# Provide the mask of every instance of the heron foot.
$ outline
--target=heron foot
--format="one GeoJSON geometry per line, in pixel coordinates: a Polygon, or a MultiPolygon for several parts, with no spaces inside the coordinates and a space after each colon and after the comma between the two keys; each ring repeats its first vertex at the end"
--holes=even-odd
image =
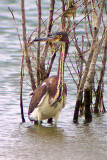
{"type": "Polygon", "coordinates": [[[49,118],[47,122],[47,123],[52,124],[53,122],[53,118],[49,118]]]}
{"type": "MultiPolygon", "coordinates": [[[[37,120],[35,122],[34,120],[34,125],[38,125],[39,124],[37,120]]],[[[41,120],[40,124],[44,123],[42,122],[41,120]]]]}

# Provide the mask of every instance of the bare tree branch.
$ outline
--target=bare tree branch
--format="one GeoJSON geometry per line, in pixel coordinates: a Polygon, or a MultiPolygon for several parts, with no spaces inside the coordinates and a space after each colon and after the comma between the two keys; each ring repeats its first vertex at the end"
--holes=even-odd
{"type": "Polygon", "coordinates": [[[35,84],[35,80],[33,74],[32,68],[31,67],[31,63],[28,53],[27,46],[26,31],[26,27],[25,20],[26,22],[25,17],[25,13],[24,4],[24,0],[21,0],[21,7],[22,19],[22,23],[23,37],[23,49],[24,47],[23,51],[24,49],[24,54],[27,66],[30,78],[33,91],[36,87],[35,84]]]}
{"type": "MultiPolygon", "coordinates": [[[[23,95],[22,97],[23,88],[23,84],[24,70],[24,51],[23,53],[21,66],[20,79],[20,105],[21,113],[22,123],[26,122],[25,121],[23,107],[23,97],[22,99],[23,95]]],[[[8,7],[8,8],[11,13],[15,24],[15,28],[16,28],[19,41],[21,49],[22,49],[22,46],[20,37],[18,29],[16,23],[14,15],[12,10],[8,7]]]]}
{"type": "MultiPolygon", "coordinates": [[[[37,52],[36,65],[36,72],[37,82],[36,80],[37,86],[40,84],[40,72],[39,71],[40,67],[39,63],[40,65],[40,42],[38,42],[37,45],[37,52]]],[[[38,8],[38,25],[37,38],[39,39],[40,38],[41,28],[41,0],[38,0],[37,4],[38,8]]]]}

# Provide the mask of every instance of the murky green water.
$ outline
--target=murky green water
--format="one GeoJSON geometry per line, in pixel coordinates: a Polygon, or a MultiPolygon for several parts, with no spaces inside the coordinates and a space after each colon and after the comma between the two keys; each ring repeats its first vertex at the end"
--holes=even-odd
{"type": "MultiPolygon", "coordinates": [[[[20,75],[21,53],[19,43],[13,21],[10,13],[8,10],[8,6],[14,10],[14,13],[19,30],[20,36],[21,34],[20,5],[19,0],[6,0],[1,2],[0,7],[0,21],[1,19],[0,28],[0,90],[0,159],[3,160],[59,160],[107,160],[107,113],[104,114],[98,117],[93,117],[93,121],[88,125],[83,125],[83,119],[81,118],[78,125],[74,125],[72,121],[76,97],[76,87],[73,81],[68,72],[66,72],[65,77],[66,82],[68,87],[68,92],[67,103],[65,108],[60,115],[57,127],[52,127],[44,123],[42,127],[35,126],[28,120],[27,115],[30,98],[29,95],[31,92],[31,90],[25,79],[24,88],[24,95],[23,93],[24,101],[24,109],[25,113],[26,123],[20,124],[21,120],[20,116],[19,99],[19,87],[20,75]]],[[[30,1],[30,0],[26,1],[27,15],[27,28],[28,32],[33,31],[35,24],[35,11],[34,0],[30,1]]],[[[105,97],[104,99],[105,103],[106,108],[107,106],[107,85],[105,85],[105,97]]],[[[105,84],[107,84],[107,72],[105,75],[105,84]]],[[[45,4],[44,9],[48,6],[45,4]]],[[[66,66],[64,70],[67,70],[66,66]]],[[[44,17],[45,20],[45,14],[44,17]]]]}

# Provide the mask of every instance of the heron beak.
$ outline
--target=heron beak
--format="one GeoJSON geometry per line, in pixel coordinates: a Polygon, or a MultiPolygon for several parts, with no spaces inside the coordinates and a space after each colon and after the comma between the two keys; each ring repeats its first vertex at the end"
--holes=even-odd
{"type": "Polygon", "coordinates": [[[49,42],[53,42],[53,43],[59,39],[55,36],[51,37],[53,36],[50,37],[43,38],[37,39],[36,38],[29,44],[31,44],[35,42],[44,42],[48,41],[49,42]]]}

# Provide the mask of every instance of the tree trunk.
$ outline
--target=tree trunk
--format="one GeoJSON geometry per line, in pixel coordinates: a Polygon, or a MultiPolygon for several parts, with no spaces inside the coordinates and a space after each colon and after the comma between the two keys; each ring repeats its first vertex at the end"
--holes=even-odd
{"type": "Polygon", "coordinates": [[[32,69],[31,64],[31,63],[28,53],[27,46],[26,31],[26,27],[25,20],[26,22],[25,17],[25,13],[24,4],[24,0],[21,0],[21,5],[22,19],[22,23],[23,37],[23,46],[24,50],[23,48],[24,52],[24,55],[28,70],[29,75],[30,77],[32,89],[35,90],[36,87],[35,82],[35,81],[32,69]]]}
{"type": "MultiPolygon", "coordinates": [[[[40,68],[40,64],[39,66],[40,62],[40,42],[38,42],[37,47],[37,52],[36,65],[36,76],[37,80],[36,83],[38,87],[40,83],[40,70],[39,72],[40,68]]],[[[38,25],[37,38],[39,39],[40,38],[41,28],[41,0],[38,0],[37,4],[38,8],[38,25]]]]}
{"type": "Polygon", "coordinates": [[[78,119],[79,109],[81,105],[82,97],[82,92],[79,92],[77,95],[77,99],[74,113],[73,121],[74,123],[78,123],[78,119]]]}
{"type": "Polygon", "coordinates": [[[85,122],[88,123],[92,121],[92,117],[90,108],[91,98],[91,87],[89,90],[89,88],[85,90],[84,93],[84,99],[85,113],[85,122]]]}
{"type": "MultiPolygon", "coordinates": [[[[105,34],[104,45],[104,49],[102,61],[102,67],[100,73],[99,80],[98,81],[98,85],[96,93],[96,99],[95,103],[94,112],[95,114],[99,113],[99,105],[101,100],[102,92],[103,92],[102,85],[104,77],[104,75],[106,67],[106,63],[107,49],[107,28],[106,26],[105,34]]],[[[103,112],[105,112],[106,111],[104,105],[103,108],[103,112]]]]}
{"type": "MultiPolygon", "coordinates": [[[[96,23],[96,27],[94,27],[93,38],[92,44],[90,50],[89,57],[88,55],[88,60],[86,64],[85,70],[82,78],[81,79],[81,80],[78,93],[77,96],[76,106],[75,109],[73,121],[77,123],[78,122],[79,106],[80,108],[79,104],[80,105],[79,101],[80,103],[80,98],[81,92],[83,89],[84,88],[86,89],[84,90],[89,90],[92,85],[93,80],[95,72],[95,68],[96,62],[100,48],[104,37],[102,36],[101,42],[99,43],[98,44],[97,39],[99,28],[101,23],[101,19],[103,11],[104,5],[104,0],[103,0],[101,5],[100,12],[97,19],[96,23]],[[84,86],[85,84],[85,88],[84,86]]],[[[90,106],[88,105],[87,104],[88,109],[87,107],[86,111],[89,110],[90,110],[90,106]]],[[[86,94],[87,96],[87,93],[86,94]]]]}
{"type": "Polygon", "coordinates": [[[98,33],[95,29],[94,34],[92,44],[90,49],[88,58],[84,72],[80,82],[79,91],[78,89],[76,104],[74,114],[74,118],[73,119],[74,123],[77,123],[78,121],[79,107],[80,107],[79,104],[80,106],[81,91],[83,91],[84,85],[86,81],[87,73],[88,75],[90,65],[92,58],[94,50],[97,46],[96,45],[97,37],[98,33]]]}

